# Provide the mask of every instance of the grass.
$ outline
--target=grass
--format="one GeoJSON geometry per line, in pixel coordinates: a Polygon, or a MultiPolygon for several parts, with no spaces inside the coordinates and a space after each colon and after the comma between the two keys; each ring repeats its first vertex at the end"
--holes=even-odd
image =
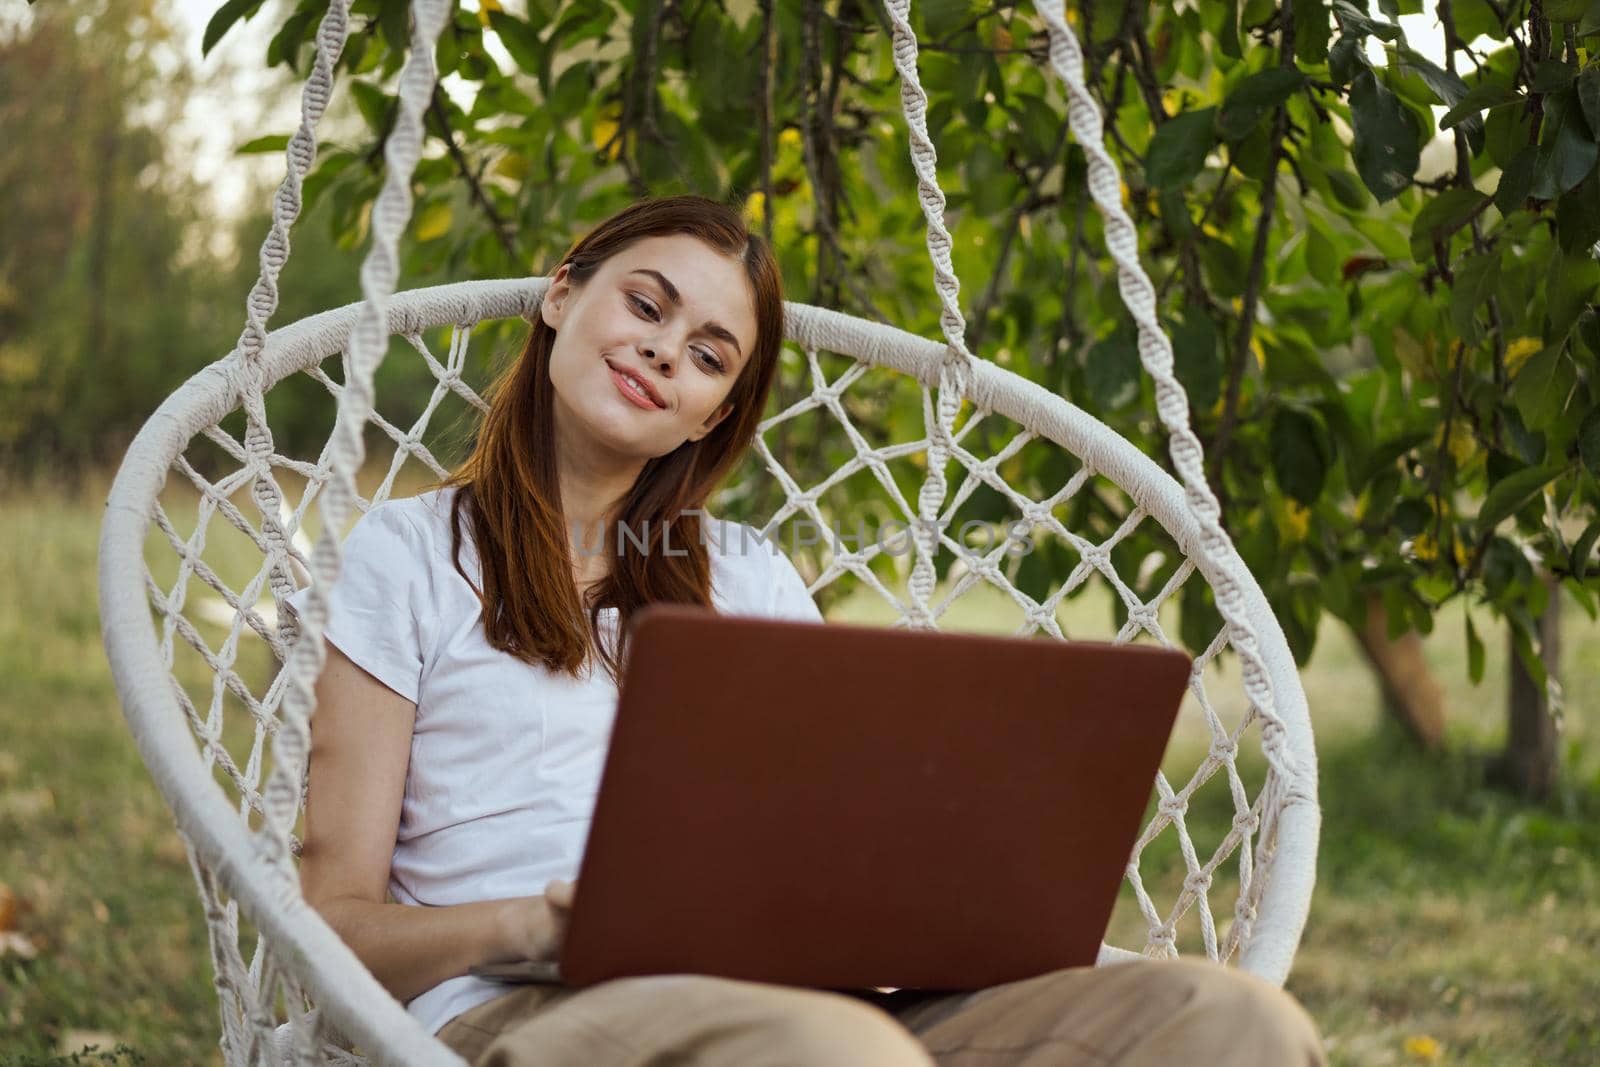
{"type": "MultiPolygon", "coordinates": [[[[1335,1064],[1584,1064],[1600,1058],[1600,915],[1591,903],[1600,893],[1600,712],[1600,628],[1574,611],[1565,634],[1568,756],[1563,794],[1549,806],[1531,807],[1481,787],[1478,753],[1498,744],[1505,687],[1502,654],[1492,647],[1490,675],[1478,689],[1467,684],[1460,610],[1451,608],[1425,647],[1450,696],[1452,753],[1437,760],[1415,755],[1381,723],[1376,688],[1345,633],[1326,626],[1304,679],[1317,731],[1324,820],[1316,897],[1289,987],[1318,1019],[1335,1064]]],[[[0,953],[0,1067],[78,1062],[217,1064],[218,1019],[204,927],[185,853],[122,718],[100,644],[94,559],[104,485],[75,494],[15,487],[0,498],[0,732],[0,881],[22,905],[15,926],[37,949],[35,958],[0,953]]],[[[1188,820],[1198,840],[1216,842],[1232,813],[1219,778],[1199,792],[1188,820]]],[[[1184,872],[1169,834],[1152,846],[1144,865],[1159,902],[1170,902],[1184,872]]],[[[979,596],[965,603],[960,628],[1009,631],[1008,600],[979,596]]],[[[1167,763],[1180,784],[1206,736],[1191,708],[1167,763]]],[[[250,548],[242,537],[212,523],[214,558],[235,561],[234,587],[250,548]]],[[[272,665],[258,641],[241,648],[239,672],[258,693],[272,665]]],[[[253,735],[235,702],[222,743],[245,765],[253,735]]],[[[1125,899],[1113,923],[1112,943],[1140,945],[1144,923],[1125,899]]],[[[207,671],[197,656],[180,652],[174,666],[191,693],[207,694],[207,671]]],[[[1103,600],[1069,604],[1075,633],[1106,614],[1103,600]]],[[[1223,668],[1214,686],[1225,723],[1242,713],[1223,668]]],[[[855,599],[837,607],[834,619],[881,619],[880,607],[855,599]]],[[[169,486],[174,521],[194,514],[193,493],[169,486]]],[[[1193,912],[1180,929],[1180,948],[1192,948],[1198,935],[1193,912]]],[[[1243,776],[1259,782],[1260,759],[1243,758],[1243,776]]],[[[1229,887],[1224,876],[1212,894],[1225,903],[1229,887]]],[[[171,565],[156,567],[158,581],[171,583],[171,565]]]]}

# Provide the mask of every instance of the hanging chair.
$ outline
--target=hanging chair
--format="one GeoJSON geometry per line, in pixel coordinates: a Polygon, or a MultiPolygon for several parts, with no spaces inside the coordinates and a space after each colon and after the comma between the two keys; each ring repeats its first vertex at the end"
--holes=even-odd
{"type": "MultiPolygon", "coordinates": [[[[478,324],[535,316],[548,279],[467,282],[395,294],[397,243],[411,216],[410,180],[423,143],[422,114],[435,84],[434,47],[452,0],[414,0],[413,34],[362,277],[363,301],[267,333],[305,174],[348,30],[349,0],[333,0],[318,30],[316,55],[238,347],[182,385],[141,428],[116,475],[103,524],[99,568],[104,639],[122,705],[142,755],[174,813],[205,911],[227,1064],[462,1063],[406,1012],[301,897],[296,862],[315,681],[323,662],[328,589],[340,570],[339,534],[358,513],[388,497],[405,462],[446,475],[424,438],[440,405],[486,407],[465,376],[469,342],[478,324]],[[337,400],[327,443],[313,461],[276,451],[266,397],[279,383],[311,376],[337,400]],[[374,374],[394,335],[405,340],[435,379],[425,406],[405,430],[374,407],[374,374]],[[369,436],[395,444],[386,476],[365,497],[356,490],[369,436]],[[301,529],[311,500],[320,499],[321,535],[309,554],[301,529]],[[278,609],[304,584],[313,590],[300,617],[278,609]],[[242,439],[221,424],[242,410],[242,439]],[[447,334],[442,362],[426,337],[447,334]],[[338,357],[339,381],[322,366],[338,357]]],[[[879,488],[883,515],[910,524],[914,560],[904,598],[870,564],[885,545],[831,546],[812,592],[849,572],[891,605],[896,625],[933,629],[952,604],[979,587],[1014,602],[1023,619],[1018,631],[1067,639],[1056,609],[1097,582],[1117,611],[1110,632],[1069,636],[1170,644],[1161,613],[1187,583],[1208,586],[1222,625],[1200,648],[1180,724],[1206,753],[1184,776],[1157,775],[1155,804],[1127,866],[1126,905],[1144,943],[1102,949],[1101,962],[1190,951],[1282,984],[1302,933],[1313,886],[1319,823],[1315,755],[1304,694],[1281,628],[1223,528],[1144,270],[1077,44],[1057,0],[1040,0],[1049,35],[1048,62],[1067,92],[1069,128],[1089,158],[1089,192],[1101,213],[1178,478],[1069,401],[967,351],[950,250],[906,0],[889,0],[894,52],[942,313],[943,344],[822,308],[786,303],[786,357],[809,368],[811,393],[762,422],[754,450],[782,499],[764,529],[804,517],[828,529],[827,494],[849,480],[879,488]],[[1038,599],[1019,589],[1010,539],[980,552],[948,534],[978,499],[1002,502],[1030,536],[1053,537],[1072,561],[1049,595],[1038,599]],[[790,421],[826,429],[843,457],[820,481],[805,486],[775,458],[766,437],[790,421]],[[905,441],[872,441],[846,405],[902,388],[921,393],[924,435],[905,441]],[[1061,488],[1041,501],[1022,496],[1005,478],[1019,464],[1060,474],[1061,488]],[[1171,559],[1120,560],[1117,548],[1138,528],[1165,540],[1171,559]],[[1060,517],[1093,496],[1098,525],[1070,529],[1060,517]],[[1201,827],[1190,802],[1211,781],[1205,800],[1228,814],[1201,827]],[[941,548],[955,560],[942,577],[935,570],[941,548]]]]}

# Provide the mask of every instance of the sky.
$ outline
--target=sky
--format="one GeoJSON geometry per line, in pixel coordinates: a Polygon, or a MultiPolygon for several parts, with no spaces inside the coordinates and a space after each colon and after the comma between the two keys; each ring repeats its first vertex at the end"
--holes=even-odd
{"type": "Polygon", "coordinates": [[[280,154],[241,156],[234,154],[238,145],[262,133],[291,131],[297,123],[298,90],[265,70],[264,55],[276,28],[281,3],[271,0],[254,19],[235,25],[209,56],[201,57],[202,31],[222,0],[173,0],[167,13],[184,35],[183,56],[199,78],[172,133],[187,154],[192,171],[210,191],[213,212],[220,218],[234,218],[247,209],[253,182],[270,181],[283,174],[284,161],[280,154]]]}

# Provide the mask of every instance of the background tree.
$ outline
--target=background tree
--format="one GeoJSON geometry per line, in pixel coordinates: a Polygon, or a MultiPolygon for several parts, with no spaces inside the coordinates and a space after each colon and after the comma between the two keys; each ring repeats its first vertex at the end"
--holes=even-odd
{"type": "MultiPolygon", "coordinates": [[[[1303,661],[1327,611],[1359,635],[1418,740],[1437,745],[1444,719],[1404,635],[1429,631],[1440,605],[1463,596],[1473,602],[1464,637],[1474,678],[1487,656],[1480,629],[1502,619],[1516,667],[1501,778],[1525,793],[1543,796],[1555,783],[1557,609],[1564,595],[1593,615],[1600,431],[1594,374],[1600,327],[1595,311],[1600,77],[1589,52],[1600,32],[1600,5],[1586,0],[1443,0],[1429,7],[1447,43],[1441,65],[1410,48],[1397,19],[1423,10],[1414,0],[1153,4],[1094,1],[1073,9],[1134,213],[1230,529],[1303,661]],[[1438,144],[1452,165],[1419,177],[1424,147],[1438,144]]],[[[409,278],[503,276],[545,270],[574,232],[640,194],[690,190],[740,201],[778,249],[791,293],[936,336],[916,202],[882,11],[860,0],[531,0],[520,10],[485,0],[457,13],[437,51],[444,82],[429,112],[430,148],[419,169],[409,278]]],[[[985,355],[1073,399],[1164,461],[1132,338],[1084,185],[1084,154],[1066,137],[1061,90],[1042,70],[1043,29],[1031,7],[935,0],[913,11],[971,327],[970,341],[985,355]]],[[[360,0],[338,91],[359,109],[365,132],[327,145],[306,192],[347,246],[361,243],[408,28],[402,0],[360,0]]],[[[278,13],[267,63],[303,70],[325,0],[305,0],[278,13]]],[[[1044,545],[1014,577],[1041,597],[1063,563],[1044,545]]],[[[916,426],[914,395],[859,412],[868,426],[916,426]]],[[[827,450],[793,432],[778,443],[781,463],[798,472],[827,450]]],[[[1204,595],[1183,601],[1183,630],[1191,645],[1217,623],[1204,595]]],[[[208,43],[262,7],[251,0],[220,4],[208,43]]],[[[1058,487],[1043,464],[1007,477],[1036,498],[1058,487]]],[[[1155,547],[1142,533],[1118,548],[1133,556],[1155,547]]],[[[790,366],[780,391],[800,387],[790,366]]]]}
{"type": "Polygon", "coordinates": [[[154,57],[171,46],[171,31],[151,2],[40,4],[23,21],[0,29],[0,139],[10,147],[0,160],[0,197],[8,207],[0,221],[0,454],[16,467],[50,464],[69,472],[85,464],[109,461],[149,412],[128,402],[171,387],[217,353],[213,345],[227,294],[203,248],[192,241],[198,219],[195,187],[182,168],[170,166],[161,127],[185,92],[186,74],[163,69],[154,57]]]}

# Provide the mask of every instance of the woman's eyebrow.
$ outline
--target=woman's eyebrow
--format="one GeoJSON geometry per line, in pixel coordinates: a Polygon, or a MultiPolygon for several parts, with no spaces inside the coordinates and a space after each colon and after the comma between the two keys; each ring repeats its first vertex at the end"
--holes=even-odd
{"type": "MultiPolygon", "coordinates": [[[[641,268],[630,272],[630,274],[642,274],[652,277],[662,288],[671,302],[680,307],[682,303],[680,291],[661,272],[648,268],[641,268]]],[[[743,354],[742,349],[736,337],[728,330],[717,322],[708,322],[703,327],[707,333],[729,343],[742,358],[743,354]]]]}

